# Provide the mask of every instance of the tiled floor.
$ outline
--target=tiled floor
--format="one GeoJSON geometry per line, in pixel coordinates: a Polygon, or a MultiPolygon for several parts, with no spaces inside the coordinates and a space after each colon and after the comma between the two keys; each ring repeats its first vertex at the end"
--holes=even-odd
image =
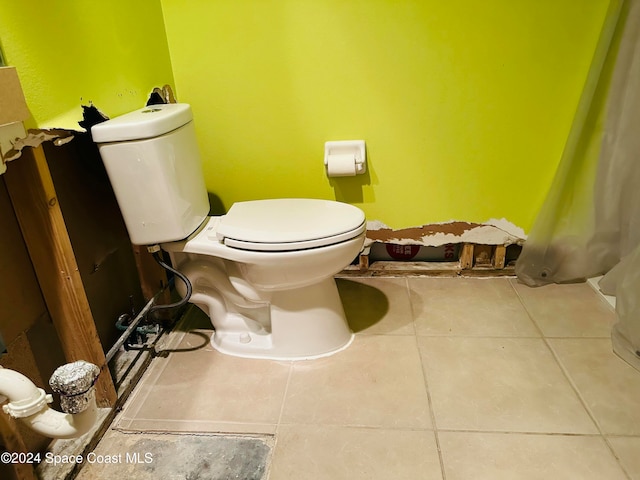
{"type": "Polygon", "coordinates": [[[210,325],[201,322],[194,331],[173,334],[176,347],[168,355],[156,359],[113,426],[122,431],[214,432],[275,435],[268,480],[485,479],[640,479],[640,373],[613,355],[609,335],[615,316],[612,307],[587,284],[557,285],[531,289],[507,278],[478,279],[460,278],[375,278],[338,278],[339,287],[356,339],[348,349],[328,358],[298,362],[276,362],[235,358],[219,354],[209,346],[210,325]]]}

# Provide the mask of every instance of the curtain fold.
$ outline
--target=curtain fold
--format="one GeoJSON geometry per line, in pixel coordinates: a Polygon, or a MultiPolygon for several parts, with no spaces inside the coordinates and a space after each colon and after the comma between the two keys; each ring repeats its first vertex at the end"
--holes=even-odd
{"type": "Polygon", "coordinates": [[[603,293],[615,295],[618,321],[612,332],[614,351],[620,356],[640,370],[640,31],[640,0],[612,0],[569,137],[548,196],[534,224],[516,266],[516,273],[521,282],[531,286],[580,281],[599,275],[605,275],[599,285],[603,293]]]}

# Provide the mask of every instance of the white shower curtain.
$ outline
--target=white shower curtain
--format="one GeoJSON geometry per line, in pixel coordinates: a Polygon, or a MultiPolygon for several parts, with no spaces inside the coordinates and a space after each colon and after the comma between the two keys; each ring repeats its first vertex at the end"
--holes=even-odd
{"type": "Polygon", "coordinates": [[[577,281],[604,274],[599,286],[604,293],[615,295],[618,321],[612,333],[614,351],[640,371],[640,0],[612,0],[575,119],[555,179],[516,265],[516,274],[521,281],[532,286],[577,281]]]}

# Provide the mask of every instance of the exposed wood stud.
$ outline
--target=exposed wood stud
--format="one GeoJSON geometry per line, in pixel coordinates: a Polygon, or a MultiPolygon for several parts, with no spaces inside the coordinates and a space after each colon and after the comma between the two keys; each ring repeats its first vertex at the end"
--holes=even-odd
{"type": "Polygon", "coordinates": [[[463,244],[460,256],[460,268],[464,270],[473,268],[474,252],[474,244],[466,243],[463,244]]]}
{"type": "Polygon", "coordinates": [[[369,266],[369,255],[367,254],[363,254],[359,255],[359,270],[363,272],[368,270],[369,266]]]}
{"type": "Polygon", "coordinates": [[[497,245],[494,252],[493,259],[493,267],[496,269],[504,269],[505,265],[506,253],[506,246],[502,245],[497,245]]]}
{"type": "MultiPolygon", "coordinates": [[[[100,342],[61,210],[42,146],[34,148],[24,148],[21,160],[12,163],[5,174],[7,188],[46,303],[60,340],[67,361],[85,360],[103,367],[105,362],[104,351],[100,342]]],[[[104,367],[96,385],[96,396],[100,406],[114,406],[117,397],[113,382],[108,369],[104,367]]]]}
{"type": "Polygon", "coordinates": [[[458,261],[410,261],[376,260],[372,261],[368,250],[363,251],[358,258],[358,265],[348,265],[340,274],[346,276],[373,276],[388,275],[411,276],[449,276],[453,275],[490,276],[514,276],[514,262],[506,263],[507,245],[492,245],[464,243],[458,248],[458,261]]]}

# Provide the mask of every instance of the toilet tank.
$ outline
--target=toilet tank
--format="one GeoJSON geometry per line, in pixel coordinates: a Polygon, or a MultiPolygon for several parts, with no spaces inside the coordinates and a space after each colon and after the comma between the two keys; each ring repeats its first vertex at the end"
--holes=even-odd
{"type": "Polygon", "coordinates": [[[91,130],[94,142],[98,144],[99,150],[127,228],[132,244],[147,245],[184,239],[197,229],[207,216],[209,211],[208,196],[201,167],[201,163],[190,106],[186,104],[165,104],[146,107],[93,126],[91,130]]]}

